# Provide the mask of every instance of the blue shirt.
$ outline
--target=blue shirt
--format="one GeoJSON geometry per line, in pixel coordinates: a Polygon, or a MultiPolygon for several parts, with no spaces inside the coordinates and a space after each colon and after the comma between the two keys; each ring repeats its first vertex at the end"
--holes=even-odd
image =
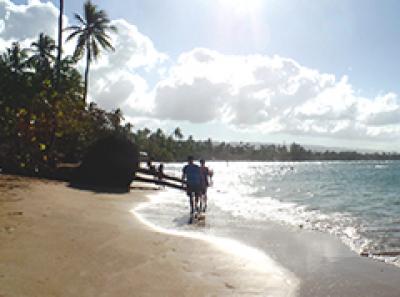
{"type": "Polygon", "coordinates": [[[194,164],[187,164],[189,165],[185,165],[183,169],[183,173],[186,178],[187,184],[200,185],[201,181],[200,167],[194,164]]]}

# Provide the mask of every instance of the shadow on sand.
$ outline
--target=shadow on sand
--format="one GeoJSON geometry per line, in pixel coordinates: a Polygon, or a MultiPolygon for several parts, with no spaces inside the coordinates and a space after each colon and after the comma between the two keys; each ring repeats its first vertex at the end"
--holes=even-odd
{"type": "Polygon", "coordinates": [[[125,194],[130,192],[130,187],[126,188],[127,187],[108,187],[104,186],[92,185],[82,184],[74,182],[69,182],[68,187],[80,190],[89,191],[100,194],[100,193],[109,194],[125,194]]]}

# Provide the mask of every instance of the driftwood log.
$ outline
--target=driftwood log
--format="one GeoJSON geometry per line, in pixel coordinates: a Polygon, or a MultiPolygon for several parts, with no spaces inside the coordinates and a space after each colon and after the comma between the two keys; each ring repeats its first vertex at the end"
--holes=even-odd
{"type": "Polygon", "coordinates": [[[359,254],[362,256],[366,256],[364,257],[373,256],[378,256],[395,257],[400,256],[400,251],[386,251],[376,252],[368,251],[364,251],[359,254]]]}
{"type": "Polygon", "coordinates": [[[186,190],[186,184],[182,179],[172,176],[164,174],[160,176],[158,172],[154,171],[144,168],[138,168],[135,175],[135,179],[133,180],[149,183],[153,183],[157,185],[160,185],[170,187],[181,190],[186,190]]]}

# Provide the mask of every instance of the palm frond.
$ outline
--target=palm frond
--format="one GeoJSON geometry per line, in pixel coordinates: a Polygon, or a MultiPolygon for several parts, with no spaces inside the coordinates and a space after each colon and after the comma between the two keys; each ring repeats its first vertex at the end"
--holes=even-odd
{"type": "Polygon", "coordinates": [[[86,25],[86,22],[79,14],[75,13],[74,14],[75,19],[83,25],[86,25]]]}
{"type": "Polygon", "coordinates": [[[85,50],[85,44],[86,42],[85,35],[81,34],[83,35],[79,35],[76,47],[73,55],[73,59],[77,61],[77,60],[81,59],[85,50]]]}
{"type": "Polygon", "coordinates": [[[95,39],[93,39],[90,46],[91,47],[94,60],[97,60],[98,56],[99,58],[100,51],[97,43],[95,39]]]}
{"type": "Polygon", "coordinates": [[[78,30],[73,32],[68,36],[66,40],[67,42],[74,38],[75,36],[84,32],[84,30],[80,29],[78,30]]]}
{"type": "Polygon", "coordinates": [[[109,30],[113,31],[115,33],[119,32],[118,31],[117,27],[113,25],[111,25],[107,28],[109,28],[109,30]]]}
{"type": "Polygon", "coordinates": [[[75,25],[71,26],[70,26],[63,29],[63,31],[79,30],[81,29],[81,27],[76,25],[75,25]]]}
{"type": "Polygon", "coordinates": [[[102,47],[102,48],[106,49],[110,49],[114,51],[115,50],[108,39],[108,37],[105,33],[104,35],[100,34],[96,34],[95,37],[98,41],[102,47]]]}

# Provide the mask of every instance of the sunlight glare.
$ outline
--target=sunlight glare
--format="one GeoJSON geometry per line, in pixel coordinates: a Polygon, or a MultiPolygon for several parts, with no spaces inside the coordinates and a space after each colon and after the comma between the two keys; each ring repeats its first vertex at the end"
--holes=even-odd
{"type": "Polygon", "coordinates": [[[244,15],[253,14],[259,11],[262,7],[263,1],[261,0],[219,0],[218,2],[223,9],[227,9],[230,10],[235,13],[240,15],[244,15]]]}

